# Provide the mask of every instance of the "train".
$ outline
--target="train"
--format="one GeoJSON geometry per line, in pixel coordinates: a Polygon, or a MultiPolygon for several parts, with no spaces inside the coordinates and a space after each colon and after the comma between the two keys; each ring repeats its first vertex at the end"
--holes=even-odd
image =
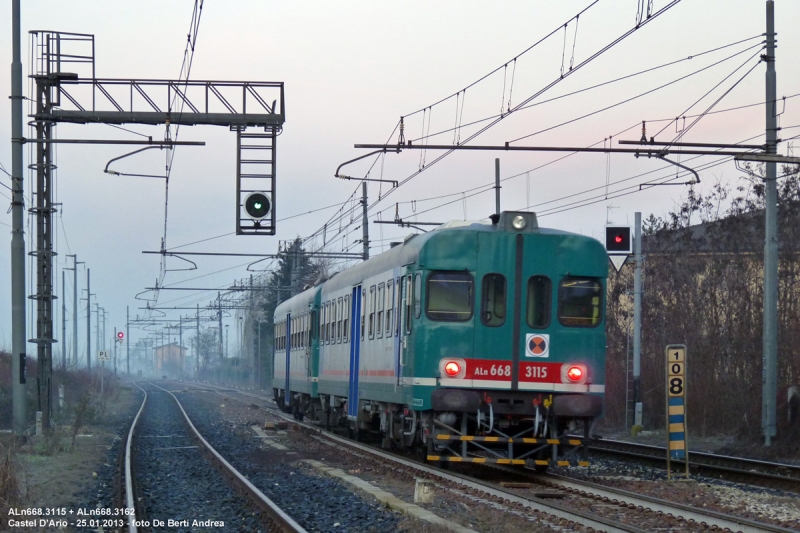
{"type": "Polygon", "coordinates": [[[543,470],[552,465],[586,464],[586,444],[593,422],[602,414],[605,388],[605,301],[608,258],[604,246],[593,238],[540,226],[533,212],[507,211],[491,216],[491,223],[454,221],[423,233],[410,235],[383,253],[337,273],[279,304],[274,313],[273,394],[278,405],[301,420],[306,418],[330,428],[345,428],[355,439],[374,435],[384,448],[419,448],[428,460],[445,465],[451,461],[527,465],[543,470]]]}

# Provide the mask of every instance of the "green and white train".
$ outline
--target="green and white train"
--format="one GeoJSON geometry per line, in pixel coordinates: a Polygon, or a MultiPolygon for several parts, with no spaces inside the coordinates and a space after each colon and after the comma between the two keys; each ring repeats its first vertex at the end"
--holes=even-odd
{"type": "Polygon", "coordinates": [[[603,406],[606,338],[604,308],[607,256],[604,247],[595,239],[538,226],[535,213],[505,211],[490,224],[453,222],[426,233],[411,236],[384,253],[345,270],[279,305],[275,310],[274,395],[280,407],[328,426],[344,426],[358,436],[364,432],[379,434],[385,447],[426,446],[428,460],[533,465],[544,469],[566,452],[573,453],[582,442],[566,435],[582,428],[585,438],[603,406]]]}

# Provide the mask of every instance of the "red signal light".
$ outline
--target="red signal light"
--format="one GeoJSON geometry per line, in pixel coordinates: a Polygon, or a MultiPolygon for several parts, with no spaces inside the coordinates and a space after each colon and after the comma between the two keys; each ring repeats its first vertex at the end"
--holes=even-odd
{"type": "Polygon", "coordinates": [[[459,374],[461,369],[457,362],[453,361],[448,361],[444,366],[444,370],[446,374],[450,377],[454,377],[459,374]]]}
{"type": "Polygon", "coordinates": [[[570,380],[575,381],[580,381],[583,376],[583,371],[580,367],[572,366],[567,371],[567,376],[570,380]]]}
{"type": "Polygon", "coordinates": [[[121,331],[117,333],[118,340],[119,339],[123,339],[125,335],[124,336],[124,332],[121,331]]]}
{"type": "Polygon", "coordinates": [[[614,241],[618,244],[622,243],[623,241],[623,236],[619,235],[617,235],[614,237],[614,241]]]}

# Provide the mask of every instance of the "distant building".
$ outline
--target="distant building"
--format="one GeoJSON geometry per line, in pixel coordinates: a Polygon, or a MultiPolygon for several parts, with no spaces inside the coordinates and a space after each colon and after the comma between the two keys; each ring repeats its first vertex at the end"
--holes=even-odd
{"type": "Polygon", "coordinates": [[[165,373],[182,374],[186,357],[187,348],[174,343],[170,343],[165,345],[154,347],[153,352],[154,368],[157,373],[165,373]]]}

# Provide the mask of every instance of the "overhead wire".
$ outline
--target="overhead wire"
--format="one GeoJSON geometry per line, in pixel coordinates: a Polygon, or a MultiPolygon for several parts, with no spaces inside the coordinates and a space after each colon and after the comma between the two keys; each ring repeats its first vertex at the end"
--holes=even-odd
{"type": "MultiPolygon", "coordinates": [[[[463,142],[466,143],[488,130],[514,112],[520,109],[552,88],[572,74],[589,64],[609,50],[649,23],[681,2],[681,0],[672,0],[657,11],[651,14],[647,19],[616,38],[576,65],[570,70],[532,94],[513,107],[510,112],[503,116],[497,118],[468,136],[463,142]]],[[[402,186],[410,181],[427,169],[452,154],[454,150],[445,151],[434,159],[423,168],[417,170],[398,182],[398,186],[386,193],[385,198],[402,186]]],[[[378,202],[374,202],[368,207],[373,208],[378,202]]],[[[561,28],[560,26],[554,32],[561,28]]]]}

